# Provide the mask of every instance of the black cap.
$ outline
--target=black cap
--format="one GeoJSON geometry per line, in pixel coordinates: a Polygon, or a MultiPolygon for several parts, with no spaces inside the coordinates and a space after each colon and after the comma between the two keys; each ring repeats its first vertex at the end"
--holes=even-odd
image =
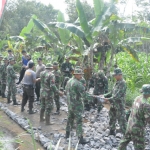
{"type": "Polygon", "coordinates": [[[13,51],[9,49],[8,52],[12,52],[13,51]]]}
{"type": "Polygon", "coordinates": [[[29,68],[31,68],[36,65],[32,62],[31,61],[28,65],[29,68]]]}
{"type": "Polygon", "coordinates": [[[42,61],[42,58],[38,58],[37,61],[42,61]]]}

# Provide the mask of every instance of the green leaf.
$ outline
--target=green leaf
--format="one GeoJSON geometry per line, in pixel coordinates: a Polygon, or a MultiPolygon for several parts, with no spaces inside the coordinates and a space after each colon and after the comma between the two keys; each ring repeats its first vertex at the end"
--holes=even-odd
{"type": "Polygon", "coordinates": [[[86,16],[81,3],[80,0],[76,0],[76,4],[79,20],[80,18],[80,23],[81,27],[83,30],[85,34],[86,39],[88,40],[90,44],[93,42],[90,29],[87,21],[86,16]]]}
{"type": "Polygon", "coordinates": [[[40,21],[41,20],[35,19],[33,17],[33,21],[37,28],[43,32],[49,39],[50,40],[54,41],[55,40],[58,38],[54,35],[56,34],[53,34],[50,30],[47,25],[40,21]]]}
{"type": "Polygon", "coordinates": [[[98,34],[96,33],[99,32],[102,30],[103,26],[103,22],[105,21],[106,23],[106,19],[107,21],[108,19],[107,24],[105,23],[105,26],[111,21],[110,18],[113,14],[116,14],[116,6],[112,4],[111,6],[107,8],[103,8],[103,10],[99,16],[98,19],[96,19],[94,26],[92,30],[92,33],[94,36],[98,34]]]}
{"type": "Polygon", "coordinates": [[[128,53],[135,61],[139,62],[139,59],[137,54],[136,51],[129,46],[127,45],[123,45],[125,46],[121,46],[124,51],[128,52],[128,53]]]}
{"type": "Polygon", "coordinates": [[[90,45],[86,38],[84,33],[82,29],[80,27],[70,23],[56,22],[51,22],[47,24],[49,25],[47,26],[51,27],[55,27],[63,29],[67,29],[68,30],[79,37],[84,41],[87,46],[89,46],[90,45]]]}
{"type": "Polygon", "coordinates": [[[30,20],[27,26],[23,28],[21,32],[20,31],[20,36],[25,37],[26,37],[25,34],[29,34],[33,28],[34,27],[34,23],[32,18],[35,18],[36,20],[37,16],[35,15],[33,15],[30,20]]]}
{"type": "Polygon", "coordinates": [[[103,10],[104,4],[103,0],[93,0],[94,6],[95,16],[96,18],[95,22],[97,22],[99,18],[100,17],[103,10]]]}
{"type": "MultiPolygon", "coordinates": [[[[70,39],[70,34],[68,30],[59,28],[58,30],[61,41],[63,44],[67,45],[70,39]]],[[[64,16],[59,10],[58,15],[57,21],[60,22],[65,22],[64,16]]]]}

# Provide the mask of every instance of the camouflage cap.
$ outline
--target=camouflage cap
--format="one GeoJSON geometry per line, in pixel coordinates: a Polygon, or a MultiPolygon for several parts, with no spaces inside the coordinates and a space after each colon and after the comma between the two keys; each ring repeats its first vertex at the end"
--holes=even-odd
{"type": "Polygon", "coordinates": [[[65,56],[65,59],[70,59],[70,57],[69,56],[65,56]]]}
{"type": "Polygon", "coordinates": [[[142,86],[141,93],[143,93],[143,95],[147,95],[150,94],[150,84],[145,84],[142,86]]]}
{"type": "Polygon", "coordinates": [[[75,69],[82,69],[82,67],[80,66],[76,66],[75,69]]]}
{"type": "Polygon", "coordinates": [[[3,57],[0,53],[0,58],[4,58],[3,57]]]}
{"type": "Polygon", "coordinates": [[[73,75],[74,73],[74,75],[77,74],[84,74],[82,70],[83,69],[75,68],[73,75]]]}
{"type": "Polygon", "coordinates": [[[58,66],[59,65],[58,62],[54,61],[56,62],[53,62],[53,66],[58,66]]]}
{"type": "Polygon", "coordinates": [[[52,69],[53,68],[52,64],[48,64],[50,63],[46,64],[46,67],[44,68],[48,69],[52,69]]]}
{"type": "Polygon", "coordinates": [[[97,74],[99,77],[104,77],[105,76],[103,70],[99,70],[97,74]]]}
{"type": "Polygon", "coordinates": [[[113,76],[118,75],[122,75],[122,70],[119,68],[115,68],[113,75],[112,73],[113,76]]]}
{"type": "Polygon", "coordinates": [[[11,57],[10,56],[9,61],[15,61],[14,57],[11,57]]]}
{"type": "Polygon", "coordinates": [[[9,61],[8,57],[4,57],[3,60],[4,61],[8,60],[9,61]]]}

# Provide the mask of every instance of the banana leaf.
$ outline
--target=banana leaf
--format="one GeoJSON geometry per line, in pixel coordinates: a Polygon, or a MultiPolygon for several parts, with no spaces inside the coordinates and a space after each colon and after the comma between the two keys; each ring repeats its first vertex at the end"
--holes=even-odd
{"type": "Polygon", "coordinates": [[[136,51],[128,45],[124,45],[120,47],[129,54],[135,61],[139,62],[139,59],[136,51]]]}
{"type": "Polygon", "coordinates": [[[26,37],[25,34],[29,34],[33,28],[34,27],[34,23],[32,18],[38,19],[37,18],[37,16],[35,15],[33,15],[30,20],[27,26],[23,28],[21,32],[20,31],[20,36],[25,37],[26,37]]]}
{"type": "Polygon", "coordinates": [[[51,27],[55,27],[63,29],[67,29],[68,30],[82,39],[88,47],[90,46],[89,42],[87,40],[85,35],[83,31],[80,27],[70,23],[58,22],[52,22],[48,23],[48,26],[51,27]]]}
{"type": "Polygon", "coordinates": [[[25,39],[23,38],[25,37],[19,36],[10,36],[9,38],[10,40],[19,41],[23,41],[23,43],[25,39]]]}
{"type": "Polygon", "coordinates": [[[92,35],[91,36],[91,31],[88,24],[84,10],[80,1],[81,0],[76,0],[76,6],[78,14],[78,15],[80,22],[81,27],[83,30],[85,34],[86,39],[88,40],[90,44],[93,42],[92,35]]]}
{"type": "Polygon", "coordinates": [[[55,36],[56,35],[52,33],[46,24],[45,24],[39,20],[34,18],[32,18],[34,23],[38,29],[42,31],[49,39],[49,40],[54,41],[58,38],[55,36]]]}
{"type": "MultiPolygon", "coordinates": [[[[64,29],[58,28],[58,32],[62,43],[66,45],[67,45],[70,39],[70,34],[68,30],[64,29]]],[[[64,16],[59,10],[58,15],[57,21],[60,22],[65,22],[64,16]]]]}

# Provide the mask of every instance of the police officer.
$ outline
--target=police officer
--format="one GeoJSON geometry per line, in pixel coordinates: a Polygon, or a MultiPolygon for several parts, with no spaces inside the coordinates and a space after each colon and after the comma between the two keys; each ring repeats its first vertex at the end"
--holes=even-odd
{"type": "Polygon", "coordinates": [[[29,99],[29,114],[33,114],[36,112],[34,111],[33,110],[34,94],[35,83],[41,79],[39,78],[36,79],[36,73],[33,71],[34,69],[35,64],[32,62],[30,62],[28,66],[30,68],[26,70],[23,80],[23,97],[21,107],[21,112],[25,111],[24,110],[24,107],[29,99]]]}
{"type": "Polygon", "coordinates": [[[144,135],[146,124],[149,123],[150,123],[150,105],[148,101],[148,99],[150,96],[150,84],[146,84],[142,86],[142,91],[141,91],[143,94],[135,98],[135,100],[132,106],[131,112],[127,126],[127,129],[124,138],[122,139],[120,144],[118,150],[126,150],[126,147],[130,141],[133,141],[134,146],[135,150],[144,150],[145,148],[145,143],[144,139],[145,133],[144,135]]]}
{"type": "Polygon", "coordinates": [[[110,119],[109,123],[110,129],[110,135],[115,135],[115,128],[116,122],[118,119],[118,122],[120,126],[121,131],[124,135],[125,133],[126,128],[126,124],[125,107],[125,100],[126,90],[127,86],[126,88],[126,83],[124,79],[123,80],[122,72],[120,68],[116,68],[114,71],[113,75],[116,80],[116,82],[111,92],[106,94],[104,94],[104,99],[107,103],[108,100],[111,104],[109,114],[110,119]],[[107,97],[109,98],[106,98],[107,97]]]}

